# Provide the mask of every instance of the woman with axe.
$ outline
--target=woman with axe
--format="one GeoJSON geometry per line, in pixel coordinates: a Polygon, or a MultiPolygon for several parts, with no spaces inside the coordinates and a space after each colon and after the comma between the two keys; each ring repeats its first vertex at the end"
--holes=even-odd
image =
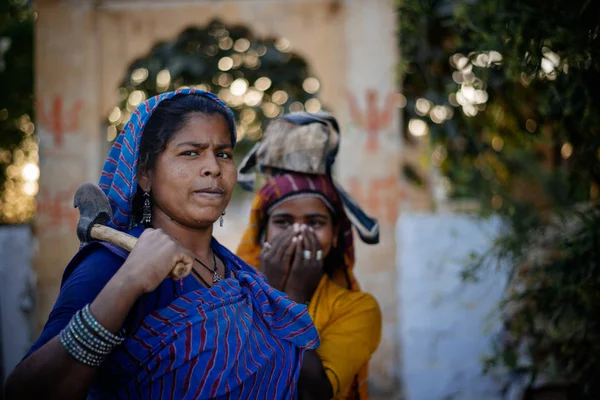
{"type": "Polygon", "coordinates": [[[112,208],[111,226],[140,238],[130,254],[107,242],[92,242],[82,247],[65,270],[59,296],[41,336],[9,378],[7,384],[8,399],[136,398],[141,399],[288,399],[293,398],[304,352],[318,346],[319,339],[305,305],[296,304],[268,285],[262,276],[212,238],[212,225],[224,215],[235,185],[237,173],[232,154],[236,138],[232,111],[213,94],[192,89],[185,89],[151,98],[138,107],[114,144],[105,164],[99,186],[108,197],[112,208]],[[185,266],[184,278],[176,280],[168,279],[173,266],[179,263],[185,266]]]}

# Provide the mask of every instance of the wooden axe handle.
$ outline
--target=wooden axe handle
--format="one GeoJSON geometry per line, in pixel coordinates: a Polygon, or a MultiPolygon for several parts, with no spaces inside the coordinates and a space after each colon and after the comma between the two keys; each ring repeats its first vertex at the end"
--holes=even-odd
{"type": "MultiPolygon", "coordinates": [[[[131,252],[137,242],[137,238],[128,234],[109,227],[104,225],[94,224],[91,229],[90,236],[94,239],[102,241],[105,241],[118,246],[129,252],[131,252]]],[[[186,268],[183,263],[177,263],[170,273],[170,277],[177,280],[182,278],[186,268]]]]}

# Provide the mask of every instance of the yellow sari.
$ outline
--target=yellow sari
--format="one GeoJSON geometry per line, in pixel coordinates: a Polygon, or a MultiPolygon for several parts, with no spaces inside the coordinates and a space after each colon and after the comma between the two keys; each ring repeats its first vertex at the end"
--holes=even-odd
{"type": "Polygon", "coordinates": [[[309,304],[309,313],[313,320],[321,339],[321,344],[317,351],[333,389],[334,399],[368,399],[368,361],[378,346],[380,339],[382,322],[380,309],[374,297],[367,293],[342,288],[327,276],[323,276],[309,304]]]}
{"type": "MultiPolygon", "coordinates": [[[[344,267],[336,268],[332,276],[323,275],[309,303],[308,310],[320,336],[321,344],[317,351],[333,389],[334,399],[369,399],[368,390],[368,361],[380,343],[382,321],[380,309],[374,297],[367,293],[361,291],[352,272],[354,257],[351,228],[343,209],[336,207],[337,217],[344,238],[341,242],[344,247],[344,267]]],[[[288,175],[283,179],[275,178],[268,182],[255,197],[252,205],[249,224],[237,249],[237,255],[250,265],[260,269],[260,227],[267,217],[266,211],[269,206],[292,192],[296,193],[306,186],[310,187],[310,191],[321,193],[335,205],[337,200],[335,190],[328,179],[318,178],[307,175],[288,175]],[[293,179],[293,190],[285,185],[293,179]]]]}

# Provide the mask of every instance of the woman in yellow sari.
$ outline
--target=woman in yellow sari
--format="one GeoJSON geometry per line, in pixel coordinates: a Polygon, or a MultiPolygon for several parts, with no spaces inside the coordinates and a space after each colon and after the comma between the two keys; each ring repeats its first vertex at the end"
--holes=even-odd
{"type": "Polygon", "coordinates": [[[354,264],[353,234],[349,214],[364,241],[377,243],[377,222],[368,218],[349,197],[333,181],[329,173],[339,138],[329,140],[335,144],[324,152],[330,155],[323,163],[325,170],[306,173],[297,152],[293,162],[282,161],[281,154],[290,153],[290,143],[296,151],[298,140],[293,146],[294,138],[301,134],[305,155],[322,151],[322,146],[314,144],[315,130],[335,135],[338,125],[332,117],[306,114],[294,114],[283,117],[284,130],[278,122],[271,124],[262,147],[258,152],[258,163],[267,176],[267,182],[259,191],[253,202],[248,226],[237,251],[238,256],[264,273],[270,285],[286,294],[295,302],[308,304],[308,310],[320,336],[321,344],[317,351],[306,351],[298,385],[299,398],[368,399],[368,362],[379,344],[382,324],[380,308],[372,295],[361,291],[352,271],[354,264]],[[287,140],[275,140],[283,133],[287,140]],[[279,158],[279,162],[273,159],[274,152],[279,158]]]}

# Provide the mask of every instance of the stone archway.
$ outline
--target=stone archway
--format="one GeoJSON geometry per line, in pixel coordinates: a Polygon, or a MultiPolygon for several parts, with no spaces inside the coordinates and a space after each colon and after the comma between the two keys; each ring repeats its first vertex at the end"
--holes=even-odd
{"type": "Polygon", "coordinates": [[[187,27],[175,39],[156,43],[149,53],[136,60],[128,67],[125,79],[120,84],[118,90],[120,102],[108,115],[107,140],[112,141],[129,118],[130,114],[141,101],[163,92],[185,87],[194,87],[215,93],[231,107],[236,116],[238,132],[238,153],[244,153],[262,134],[262,129],[269,120],[288,112],[304,111],[317,112],[323,108],[317,96],[321,83],[312,73],[308,64],[302,57],[292,51],[293,45],[286,38],[258,38],[244,25],[229,26],[217,20],[213,20],[203,27],[187,27]]]}

